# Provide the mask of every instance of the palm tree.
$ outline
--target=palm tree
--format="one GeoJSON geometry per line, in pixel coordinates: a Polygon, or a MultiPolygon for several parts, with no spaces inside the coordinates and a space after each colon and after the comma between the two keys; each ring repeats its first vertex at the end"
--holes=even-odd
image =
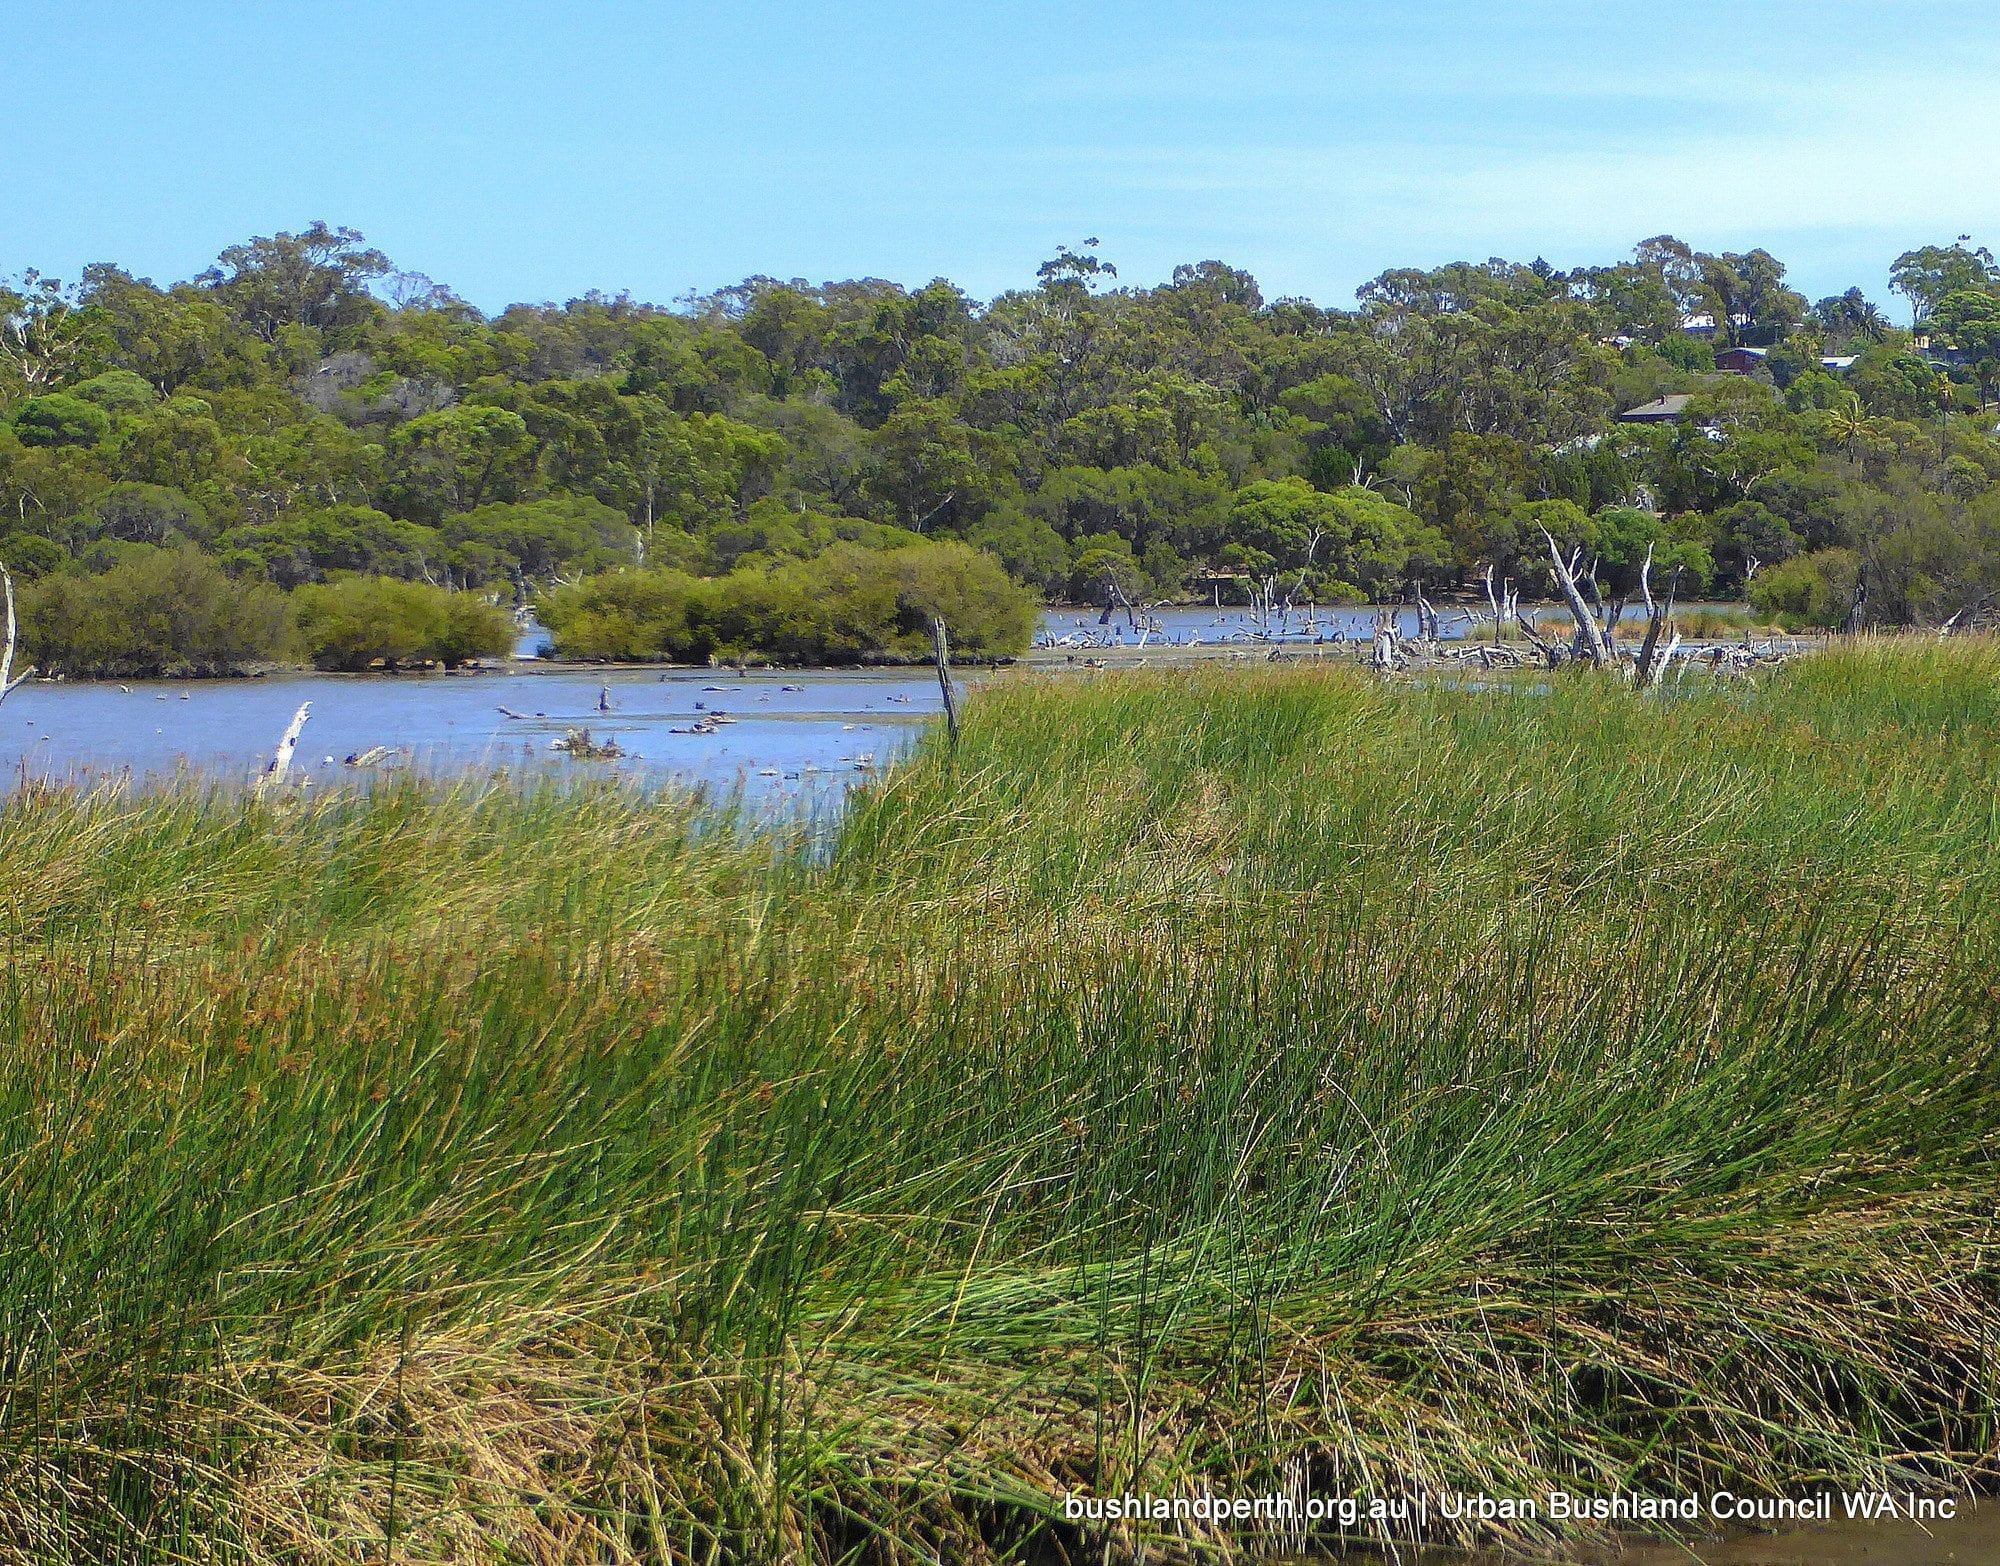
{"type": "Polygon", "coordinates": [[[1863,298],[1850,308],[1849,319],[1853,334],[1870,342],[1881,342],[1891,329],[1891,323],[1885,313],[1871,302],[1863,298]]]}
{"type": "Polygon", "coordinates": [[[1992,400],[1995,383],[2000,380],[2000,358],[1989,355],[1978,360],[1974,368],[1980,399],[1980,409],[1983,413],[1992,400]]]}
{"type": "Polygon", "coordinates": [[[1829,434],[1841,442],[1850,461],[1858,461],[1861,442],[1878,434],[1881,428],[1880,421],[1865,414],[1858,394],[1849,390],[1839,404],[1827,410],[1829,434]]]}
{"type": "Polygon", "coordinates": [[[1850,288],[1846,293],[1821,300],[1811,311],[1811,317],[1826,332],[1830,345],[1836,341],[1845,347],[1857,339],[1872,342],[1880,342],[1890,329],[1890,322],[1884,313],[1863,295],[1859,288],[1850,288]]]}

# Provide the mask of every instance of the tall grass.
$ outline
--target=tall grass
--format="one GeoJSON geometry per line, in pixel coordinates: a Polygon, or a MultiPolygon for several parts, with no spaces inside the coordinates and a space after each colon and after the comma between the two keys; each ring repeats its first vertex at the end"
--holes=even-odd
{"type": "MultiPolygon", "coordinates": [[[[748,832],[704,803],[602,790],[413,786],[276,807],[232,797],[28,791],[0,813],[0,1558],[30,1561],[885,1561],[1075,1558],[1138,1547],[1144,1530],[1064,1522],[1063,1494],[1768,1489],[1841,1482],[1951,1485],[1994,1473],[2000,1255],[1999,855],[2000,657],[1982,647],[1874,648],[1816,656],[1761,684],[1662,698],[1566,679],[1544,694],[1392,688],[1348,671],[1260,669],[994,683],[971,704],[956,753],[936,741],[857,800],[829,849],[804,828],[748,832]]],[[[1333,1537],[1177,1523],[1167,1553],[1281,1553],[1333,1537]]]]}

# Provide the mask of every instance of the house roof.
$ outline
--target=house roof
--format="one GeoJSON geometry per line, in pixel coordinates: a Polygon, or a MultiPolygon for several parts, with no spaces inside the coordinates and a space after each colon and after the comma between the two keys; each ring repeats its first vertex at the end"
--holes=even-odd
{"type": "Polygon", "coordinates": [[[1630,422],[1665,421],[1680,418],[1691,399],[1691,394],[1670,394],[1626,410],[1617,416],[1619,420],[1630,422]]]}

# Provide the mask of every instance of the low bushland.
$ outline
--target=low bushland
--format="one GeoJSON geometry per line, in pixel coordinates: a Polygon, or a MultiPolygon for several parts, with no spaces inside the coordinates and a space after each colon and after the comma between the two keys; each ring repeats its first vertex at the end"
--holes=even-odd
{"type": "Polygon", "coordinates": [[[190,549],[136,547],[101,573],[60,572],[20,588],[20,634],[23,659],[46,673],[87,678],[233,675],[292,662],[348,671],[437,663],[448,667],[507,654],[515,638],[513,617],[488,594],[373,576],[348,575],[286,593],[259,579],[230,576],[210,558],[190,549]]]}
{"type": "Polygon", "coordinates": [[[551,629],[556,655],[584,659],[702,661],[711,658],[753,658],[791,664],[835,665],[918,660],[932,655],[932,617],[945,619],[954,651],[972,659],[1019,654],[1029,646],[1039,608],[1032,594],[1012,582],[994,559],[961,543],[925,541],[887,549],[840,543],[812,558],[744,565],[720,577],[700,578],[675,569],[608,573],[552,589],[537,598],[537,616],[551,629]]]}
{"type": "MultiPolygon", "coordinates": [[[[1137,1551],[1145,1527],[1064,1521],[1064,1495],[1739,1490],[1958,1484],[1995,1474],[1996,1306],[2000,1306],[2000,883],[1991,782],[2000,759],[2000,653],[1951,645],[1828,652],[1748,683],[1640,696],[1584,675],[1539,693],[1394,687],[1342,669],[1259,668],[995,681],[970,702],[956,753],[937,734],[838,817],[752,822],[732,802],[584,788],[398,783],[310,802],[26,790],[0,808],[0,1472],[0,1554],[31,1560],[876,1561],[1099,1558],[1137,1551]]],[[[1167,1525],[1154,1557],[1334,1545],[1326,1531],[1167,1525]]],[[[1546,1522],[1489,1529],[1488,1538],[1535,1546],[1546,1522]]]]}
{"type": "Polygon", "coordinates": [[[290,598],[299,649],[319,668],[352,671],[434,662],[452,668],[480,659],[506,656],[517,637],[513,616],[486,594],[446,591],[431,585],[376,577],[351,576],[298,588],[290,598]]]}

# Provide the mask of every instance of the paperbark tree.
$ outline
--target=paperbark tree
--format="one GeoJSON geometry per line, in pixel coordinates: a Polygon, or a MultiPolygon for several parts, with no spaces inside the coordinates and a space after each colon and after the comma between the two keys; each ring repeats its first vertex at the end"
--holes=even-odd
{"type": "Polygon", "coordinates": [[[16,653],[18,627],[13,579],[4,566],[0,564],[0,593],[4,593],[4,603],[6,620],[4,650],[0,650],[0,702],[36,673],[32,666],[25,669],[17,676],[12,672],[16,653]]]}

